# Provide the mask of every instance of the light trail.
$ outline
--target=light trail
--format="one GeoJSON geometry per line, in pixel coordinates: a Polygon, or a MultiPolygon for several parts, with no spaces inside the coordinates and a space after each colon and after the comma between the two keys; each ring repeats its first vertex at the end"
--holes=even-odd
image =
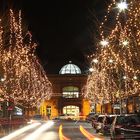
{"type": "Polygon", "coordinates": [[[59,139],[62,140],[72,140],[63,135],[62,130],[62,125],[60,125],[59,128],[59,139]]]}
{"type": "Polygon", "coordinates": [[[17,130],[12,133],[11,133],[8,135],[0,139],[1,140],[8,140],[12,139],[17,136],[25,132],[38,126],[39,124],[40,126],[40,123],[37,123],[29,125],[17,130]]]}
{"type": "Polygon", "coordinates": [[[83,135],[89,140],[104,140],[104,139],[96,137],[97,136],[94,136],[86,130],[80,125],[80,130],[83,135]]]}
{"type": "Polygon", "coordinates": [[[41,134],[43,132],[50,128],[50,127],[54,125],[54,122],[52,121],[48,121],[48,122],[44,124],[39,128],[35,131],[23,139],[21,140],[34,140],[38,139],[38,138],[41,134]]]}

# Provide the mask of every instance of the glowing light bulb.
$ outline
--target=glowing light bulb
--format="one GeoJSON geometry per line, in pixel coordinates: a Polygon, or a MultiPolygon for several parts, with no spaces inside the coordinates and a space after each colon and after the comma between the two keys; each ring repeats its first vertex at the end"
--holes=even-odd
{"type": "Polygon", "coordinates": [[[5,78],[1,78],[1,80],[0,78],[1,82],[5,81],[5,78]]]}
{"type": "Polygon", "coordinates": [[[123,75],[123,79],[126,79],[128,77],[124,76],[123,75]]]}
{"type": "Polygon", "coordinates": [[[103,40],[99,43],[103,46],[107,46],[109,43],[107,40],[103,40]]]}
{"type": "Polygon", "coordinates": [[[119,3],[118,2],[117,6],[121,12],[122,11],[123,11],[128,8],[128,4],[124,1],[123,1],[119,3]]]}
{"type": "Polygon", "coordinates": [[[92,72],[95,70],[93,68],[89,68],[89,71],[92,72]]]}
{"type": "Polygon", "coordinates": [[[94,64],[95,63],[98,63],[98,60],[97,59],[93,59],[94,64]]]}
{"type": "Polygon", "coordinates": [[[134,76],[133,79],[136,80],[138,79],[137,76],[134,76]]]}
{"type": "Polygon", "coordinates": [[[125,42],[124,40],[122,44],[125,46],[128,45],[128,41],[126,40],[125,42]]]}
{"type": "Polygon", "coordinates": [[[109,59],[109,63],[113,63],[113,60],[111,59],[109,59]]]}

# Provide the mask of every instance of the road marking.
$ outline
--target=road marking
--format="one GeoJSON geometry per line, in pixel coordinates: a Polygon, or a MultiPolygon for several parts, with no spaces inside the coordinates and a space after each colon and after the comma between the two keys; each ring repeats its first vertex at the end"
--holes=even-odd
{"type": "Polygon", "coordinates": [[[80,130],[83,135],[89,140],[105,140],[100,138],[99,138],[93,135],[86,130],[80,125],[80,130]]]}
{"type": "Polygon", "coordinates": [[[62,125],[60,125],[59,128],[59,139],[62,140],[72,140],[63,135],[62,130],[62,125]]]}

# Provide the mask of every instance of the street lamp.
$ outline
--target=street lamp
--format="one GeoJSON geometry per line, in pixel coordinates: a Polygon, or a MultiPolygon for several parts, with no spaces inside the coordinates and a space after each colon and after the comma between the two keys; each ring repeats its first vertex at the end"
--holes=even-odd
{"type": "Polygon", "coordinates": [[[117,6],[120,11],[120,12],[126,10],[128,7],[128,3],[127,5],[126,1],[121,1],[121,2],[117,4],[117,6]]]}

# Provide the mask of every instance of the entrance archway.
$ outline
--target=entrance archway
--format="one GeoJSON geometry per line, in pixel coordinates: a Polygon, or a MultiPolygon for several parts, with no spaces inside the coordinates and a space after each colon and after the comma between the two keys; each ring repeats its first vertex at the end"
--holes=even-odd
{"type": "Polygon", "coordinates": [[[63,107],[63,114],[71,115],[74,116],[78,116],[80,111],[79,107],[77,106],[70,105],[68,106],[63,107]]]}

